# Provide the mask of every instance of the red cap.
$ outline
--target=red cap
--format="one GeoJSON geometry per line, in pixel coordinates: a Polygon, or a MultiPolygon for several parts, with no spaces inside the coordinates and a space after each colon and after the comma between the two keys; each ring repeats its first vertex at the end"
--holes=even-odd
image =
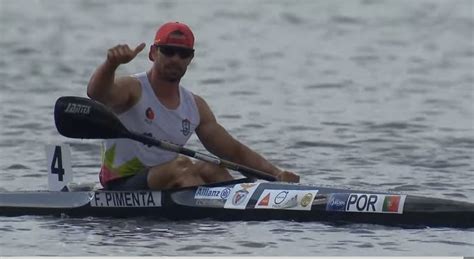
{"type": "Polygon", "coordinates": [[[190,28],[186,24],[177,22],[168,22],[161,26],[156,33],[154,43],[161,45],[171,45],[183,47],[193,49],[194,43],[194,36],[190,28]]]}

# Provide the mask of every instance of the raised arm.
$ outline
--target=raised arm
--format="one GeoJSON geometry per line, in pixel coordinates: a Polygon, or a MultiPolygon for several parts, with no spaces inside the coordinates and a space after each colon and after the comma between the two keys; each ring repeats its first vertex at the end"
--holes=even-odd
{"type": "Polygon", "coordinates": [[[200,123],[196,131],[197,135],[207,150],[219,157],[271,174],[277,177],[279,181],[299,182],[299,176],[291,172],[281,170],[265,159],[265,158],[254,151],[234,138],[217,122],[215,117],[208,105],[200,96],[194,96],[200,113],[200,123]]]}
{"type": "Polygon", "coordinates": [[[106,60],[94,72],[89,82],[87,89],[87,95],[91,98],[100,102],[112,108],[116,112],[122,112],[130,106],[137,94],[136,87],[132,87],[133,85],[138,83],[137,80],[131,77],[127,77],[115,78],[115,72],[119,65],[128,63],[136,57],[138,53],[144,49],[146,43],[142,43],[133,50],[130,49],[128,45],[118,45],[108,50],[106,60]]]}

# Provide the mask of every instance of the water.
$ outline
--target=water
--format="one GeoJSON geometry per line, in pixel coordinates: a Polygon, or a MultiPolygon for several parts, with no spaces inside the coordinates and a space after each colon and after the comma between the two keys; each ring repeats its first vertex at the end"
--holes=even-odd
{"type": "MultiPolygon", "coordinates": [[[[474,47],[472,1],[411,0],[391,1],[378,0],[340,1],[120,1],[0,0],[0,191],[47,190],[44,144],[64,142],[71,144],[76,183],[96,183],[99,164],[99,142],[94,140],[73,140],[59,136],[54,127],[53,104],[60,95],[85,96],[85,87],[95,67],[103,61],[107,49],[119,43],[127,43],[134,46],[142,42],[150,43],[157,27],[168,20],[179,20],[189,24],[196,34],[196,56],[182,83],[191,90],[205,98],[220,122],[234,136],[280,166],[299,173],[304,183],[388,189],[420,195],[474,202],[474,128],[473,83],[474,47]]],[[[407,229],[369,225],[334,226],[316,222],[304,223],[278,221],[260,222],[225,222],[205,221],[159,222],[142,219],[77,219],[30,216],[0,219],[0,255],[121,255],[125,256],[142,255],[384,255],[388,256],[419,255],[474,255],[474,231],[445,228],[407,229]]],[[[119,68],[118,74],[123,75],[147,70],[150,66],[145,49],[133,62],[119,68]]],[[[188,147],[203,150],[197,139],[193,138],[188,147]]]]}

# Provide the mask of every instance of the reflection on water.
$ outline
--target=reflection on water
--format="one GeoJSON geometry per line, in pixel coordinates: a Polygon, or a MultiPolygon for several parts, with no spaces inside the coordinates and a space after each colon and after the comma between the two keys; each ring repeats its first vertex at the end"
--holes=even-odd
{"type": "MultiPolygon", "coordinates": [[[[472,202],[474,166],[473,158],[474,138],[473,74],[474,60],[472,2],[468,0],[376,1],[239,1],[235,2],[203,1],[61,1],[57,0],[19,1],[0,0],[0,135],[0,190],[46,190],[44,144],[66,142],[72,146],[74,178],[77,183],[96,183],[100,158],[99,141],[67,139],[58,135],[53,122],[53,104],[59,96],[70,95],[85,96],[85,87],[92,72],[104,60],[106,49],[120,43],[137,44],[143,41],[149,44],[157,27],[167,20],[180,20],[189,24],[196,34],[196,55],[182,83],[194,92],[205,98],[221,123],[237,138],[263,154],[280,166],[299,173],[303,182],[308,183],[385,189],[472,202]]],[[[159,222],[142,219],[61,219],[45,217],[1,218],[0,255],[11,255],[327,255],[474,255],[473,230],[439,229],[410,230],[367,225],[334,226],[318,223],[272,222],[215,222],[211,221],[159,222]]],[[[146,70],[150,64],[145,50],[132,62],[119,68],[118,75],[130,74],[146,70]]],[[[195,136],[189,145],[192,149],[204,150],[195,136]]]]}

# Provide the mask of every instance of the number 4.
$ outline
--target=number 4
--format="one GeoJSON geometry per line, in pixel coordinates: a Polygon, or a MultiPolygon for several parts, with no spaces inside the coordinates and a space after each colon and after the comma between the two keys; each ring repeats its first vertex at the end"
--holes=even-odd
{"type": "Polygon", "coordinates": [[[65,173],[62,162],[62,158],[61,147],[59,146],[55,146],[53,157],[51,165],[51,173],[53,174],[57,174],[58,178],[58,181],[62,182],[63,181],[63,177],[65,173]]]}
{"type": "Polygon", "coordinates": [[[48,173],[48,183],[50,191],[60,191],[64,189],[72,181],[73,175],[71,164],[71,155],[69,145],[65,144],[59,145],[47,145],[46,148],[47,165],[48,173]]]}

